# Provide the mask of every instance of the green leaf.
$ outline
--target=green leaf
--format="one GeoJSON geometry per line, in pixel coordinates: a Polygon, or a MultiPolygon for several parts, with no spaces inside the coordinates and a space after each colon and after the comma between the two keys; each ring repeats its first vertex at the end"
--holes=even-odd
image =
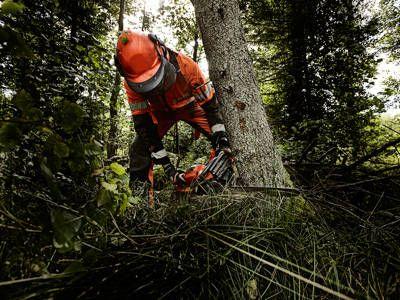
{"type": "Polygon", "coordinates": [[[40,167],[45,176],[51,179],[52,177],[53,179],[53,174],[52,172],[44,162],[42,161],[40,165],[40,167]]]}
{"type": "Polygon", "coordinates": [[[21,110],[24,111],[31,109],[33,105],[33,101],[32,97],[28,92],[24,90],[20,90],[13,98],[11,102],[21,110]]]}
{"type": "Polygon", "coordinates": [[[51,210],[51,221],[53,226],[54,232],[53,244],[59,252],[64,253],[74,250],[76,251],[80,250],[80,242],[76,240],[77,234],[81,226],[81,219],[75,216],[70,213],[63,210],[51,210]]]}
{"type": "Polygon", "coordinates": [[[77,45],[76,48],[79,52],[83,52],[86,51],[86,48],[81,45],[77,45]]]}
{"type": "Polygon", "coordinates": [[[129,203],[133,204],[137,204],[141,202],[143,200],[138,196],[133,196],[129,197],[129,203]]]}
{"type": "Polygon", "coordinates": [[[123,36],[121,40],[123,44],[126,44],[128,41],[128,39],[125,35],[124,38],[123,36]]]}
{"type": "Polygon", "coordinates": [[[63,273],[67,274],[74,273],[78,273],[87,271],[87,269],[83,264],[81,261],[74,261],[65,269],[63,273]]]}
{"type": "Polygon", "coordinates": [[[111,192],[105,189],[100,189],[98,193],[96,198],[97,202],[97,206],[99,207],[103,206],[107,206],[112,203],[112,197],[111,192]]]}
{"type": "Polygon", "coordinates": [[[116,174],[120,176],[124,175],[125,173],[126,175],[126,172],[124,168],[124,167],[119,164],[115,162],[110,165],[110,169],[116,174]]]}
{"type": "Polygon", "coordinates": [[[116,192],[117,186],[118,185],[111,183],[109,183],[104,181],[102,182],[101,183],[101,184],[106,190],[114,192],[115,190],[116,192]]]}
{"type": "Polygon", "coordinates": [[[24,57],[33,58],[34,54],[25,41],[21,35],[16,31],[7,26],[3,26],[5,27],[0,27],[0,40],[6,42],[2,44],[3,48],[2,50],[13,55],[17,57],[24,57]]]}
{"type": "Polygon", "coordinates": [[[23,10],[25,6],[21,3],[17,3],[11,0],[5,0],[1,6],[1,12],[4,14],[10,14],[14,15],[19,13],[23,10]]]}
{"type": "Polygon", "coordinates": [[[22,132],[19,127],[18,124],[6,122],[1,126],[0,131],[0,151],[9,151],[13,149],[16,145],[20,144],[20,143],[22,139],[22,132]]]}
{"type": "Polygon", "coordinates": [[[88,143],[84,145],[84,154],[88,156],[96,156],[101,154],[102,150],[101,146],[100,148],[96,143],[88,143]]]}
{"type": "Polygon", "coordinates": [[[93,170],[92,174],[91,172],[91,176],[98,176],[103,174],[104,173],[104,169],[102,168],[98,169],[93,170]]]}
{"type": "Polygon", "coordinates": [[[25,113],[29,120],[35,121],[39,121],[43,116],[43,112],[40,109],[36,108],[31,108],[27,110],[25,110],[25,113]]]}
{"type": "Polygon", "coordinates": [[[68,165],[72,172],[78,173],[83,172],[86,170],[87,166],[86,166],[84,161],[79,158],[73,158],[73,160],[72,161],[71,158],[68,161],[68,165]]]}
{"type": "MultiPolygon", "coordinates": [[[[124,214],[126,210],[130,203],[129,202],[127,196],[126,198],[124,197],[124,200],[123,198],[122,202],[119,207],[119,212],[122,216],[124,214]]],[[[127,195],[123,195],[125,196],[127,195]]]]}
{"type": "Polygon", "coordinates": [[[53,134],[53,131],[49,128],[45,126],[41,126],[39,127],[42,132],[45,133],[49,134],[53,134]]]}
{"type": "Polygon", "coordinates": [[[82,125],[85,113],[82,109],[78,104],[66,101],[63,104],[60,115],[61,117],[60,123],[64,130],[68,133],[72,133],[82,125]]]}
{"type": "Polygon", "coordinates": [[[68,146],[64,143],[63,142],[59,142],[54,145],[53,152],[57,157],[61,158],[65,158],[69,156],[69,150],[68,146]]]}

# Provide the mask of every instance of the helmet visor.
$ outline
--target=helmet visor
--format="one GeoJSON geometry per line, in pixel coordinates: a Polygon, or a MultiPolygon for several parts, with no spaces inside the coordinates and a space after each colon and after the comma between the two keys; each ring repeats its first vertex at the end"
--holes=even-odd
{"type": "Polygon", "coordinates": [[[154,76],[147,80],[143,82],[137,83],[127,80],[128,85],[136,92],[142,95],[148,96],[157,95],[161,94],[165,92],[175,83],[176,77],[176,71],[174,66],[168,61],[163,57],[161,57],[161,64],[154,76]]]}

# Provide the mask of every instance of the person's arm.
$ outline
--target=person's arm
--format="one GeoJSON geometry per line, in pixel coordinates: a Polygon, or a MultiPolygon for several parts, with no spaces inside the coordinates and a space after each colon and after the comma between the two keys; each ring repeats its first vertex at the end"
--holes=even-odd
{"type": "Polygon", "coordinates": [[[154,123],[150,114],[150,107],[148,101],[140,95],[136,93],[127,85],[126,81],[124,81],[124,84],[128,99],[128,101],[131,111],[135,130],[138,135],[151,153],[155,151],[160,151],[163,147],[162,142],[158,134],[157,125],[154,123]]]}
{"type": "Polygon", "coordinates": [[[175,181],[176,171],[170,160],[159,135],[157,126],[154,122],[150,114],[150,108],[148,102],[139,95],[130,89],[128,85],[124,82],[132,115],[135,130],[151,154],[152,159],[155,164],[159,164],[163,166],[165,172],[171,179],[175,181]]]}
{"type": "Polygon", "coordinates": [[[192,88],[192,93],[195,97],[197,102],[201,105],[205,112],[212,133],[211,136],[211,142],[214,149],[221,149],[230,147],[222,117],[219,110],[219,104],[216,97],[214,89],[211,82],[207,81],[198,64],[188,57],[182,55],[182,59],[184,66],[184,70],[186,77],[187,77],[192,88]]]}
{"type": "Polygon", "coordinates": [[[207,118],[212,132],[221,131],[225,131],[225,127],[223,123],[222,117],[219,108],[219,104],[215,96],[214,95],[211,99],[203,104],[202,107],[206,113],[207,118]]]}
{"type": "Polygon", "coordinates": [[[219,108],[219,104],[215,96],[215,94],[211,99],[202,105],[204,110],[212,132],[211,137],[211,142],[214,149],[219,149],[230,148],[230,144],[226,134],[225,128],[219,108]]]}

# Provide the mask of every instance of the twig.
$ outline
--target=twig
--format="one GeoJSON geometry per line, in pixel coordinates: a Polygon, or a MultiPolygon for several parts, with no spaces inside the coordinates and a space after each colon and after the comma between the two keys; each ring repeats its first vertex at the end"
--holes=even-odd
{"type": "MultiPolygon", "coordinates": [[[[47,199],[39,194],[40,195],[35,195],[37,194],[33,195],[33,196],[50,204],[56,207],[61,208],[68,211],[78,215],[80,215],[79,211],[76,210],[71,208],[64,205],[59,204],[49,199],[47,199]]],[[[31,193],[27,193],[27,194],[32,195],[31,193]]]]}
{"type": "Polygon", "coordinates": [[[43,231],[41,230],[36,230],[32,229],[22,228],[17,227],[3,224],[0,224],[0,227],[8,229],[24,231],[29,232],[36,233],[40,233],[43,231]]]}
{"type": "Polygon", "coordinates": [[[361,171],[372,175],[377,175],[377,174],[386,172],[395,170],[400,169],[400,165],[396,165],[389,167],[385,168],[377,169],[379,170],[367,171],[368,170],[364,171],[363,170],[361,171]]]}
{"type": "Polygon", "coordinates": [[[56,279],[61,278],[68,277],[73,275],[73,273],[62,273],[60,274],[55,274],[45,275],[37,277],[26,278],[14,280],[12,280],[0,282],[0,286],[6,286],[16,284],[29,282],[36,281],[52,279],[56,279]]]}
{"type": "Polygon", "coordinates": [[[298,274],[279,266],[279,265],[270,262],[253,254],[238,247],[230,243],[207,232],[200,230],[203,233],[217,240],[233,249],[237,250],[237,251],[254,259],[262,263],[278,270],[290,276],[313,286],[341,299],[350,300],[353,299],[337,291],[331,289],[318,283],[308,279],[298,274]]]}
{"type": "Polygon", "coordinates": [[[317,160],[317,162],[321,162],[323,158],[324,158],[333,151],[337,149],[337,147],[333,147],[331,148],[321,155],[317,160]]]}
{"type": "Polygon", "coordinates": [[[296,162],[295,164],[296,166],[300,164],[307,156],[307,155],[311,150],[316,143],[317,139],[313,139],[307,146],[303,151],[300,157],[296,162]]]}
{"type": "Polygon", "coordinates": [[[110,211],[109,213],[112,219],[113,224],[120,234],[132,243],[132,244],[137,245],[139,244],[136,242],[120,230],[120,229],[114,217],[110,211]]]}
{"type": "Polygon", "coordinates": [[[19,219],[9,212],[4,205],[1,205],[2,210],[0,210],[0,213],[9,218],[13,221],[17,223],[22,226],[27,226],[35,228],[34,227],[38,228],[38,230],[41,229],[40,226],[36,226],[20,219],[19,219]]]}
{"type": "Polygon", "coordinates": [[[369,179],[352,183],[340,185],[338,185],[326,188],[326,190],[333,190],[338,189],[351,187],[364,184],[367,183],[375,182],[389,179],[397,176],[388,176],[386,177],[377,178],[369,179]]]}
{"type": "Polygon", "coordinates": [[[9,123],[26,124],[40,124],[40,122],[36,121],[27,120],[23,119],[0,119],[0,123],[5,122],[9,123]]]}
{"type": "Polygon", "coordinates": [[[382,124],[382,126],[388,129],[393,131],[394,132],[398,134],[400,134],[400,132],[386,125],[382,124]]]}
{"type": "Polygon", "coordinates": [[[382,193],[374,208],[373,209],[367,219],[368,222],[370,218],[374,213],[376,209],[380,203],[383,198],[385,192],[382,192],[382,193]]]}
{"type": "Polygon", "coordinates": [[[171,289],[165,293],[165,294],[158,298],[160,300],[165,298],[166,297],[175,290],[180,287],[184,284],[193,277],[191,276],[188,277],[181,282],[176,285],[171,289]]]}

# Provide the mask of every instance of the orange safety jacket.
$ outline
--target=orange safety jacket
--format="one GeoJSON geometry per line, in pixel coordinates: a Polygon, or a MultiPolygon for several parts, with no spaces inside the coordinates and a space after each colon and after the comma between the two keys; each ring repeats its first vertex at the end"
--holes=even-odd
{"type": "Polygon", "coordinates": [[[125,79],[124,84],[128,98],[128,102],[133,116],[149,113],[152,117],[154,123],[158,123],[152,112],[157,111],[174,111],[196,100],[201,106],[211,100],[215,93],[214,89],[212,86],[211,82],[207,82],[197,63],[195,63],[192,59],[180,52],[178,53],[171,51],[172,55],[175,55],[179,69],[177,74],[176,81],[168,91],[163,95],[146,99],[142,96],[131,89],[125,79]]]}

